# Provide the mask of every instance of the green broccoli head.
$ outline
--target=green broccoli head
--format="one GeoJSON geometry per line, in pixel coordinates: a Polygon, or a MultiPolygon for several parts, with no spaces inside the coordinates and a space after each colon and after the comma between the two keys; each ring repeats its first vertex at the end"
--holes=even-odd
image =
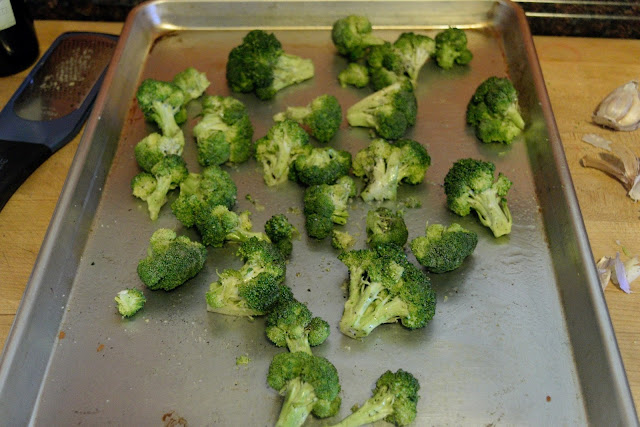
{"type": "Polygon", "coordinates": [[[184,107],[185,101],[185,94],[176,84],[149,78],[143,81],[138,88],[136,95],[137,100],[146,120],[156,123],[161,130],[162,135],[171,137],[182,131],[178,125],[186,120],[186,111],[184,107]]]}
{"type": "Polygon", "coordinates": [[[297,157],[293,164],[293,176],[301,183],[305,185],[333,184],[341,177],[347,175],[351,169],[352,157],[348,151],[335,149],[331,147],[315,147],[297,157]]]}
{"type": "Polygon", "coordinates": [[[482,142],[489,143],[495,142],[509,144],[520,134],[525,127],[525,123],[520,113],[517,91],[509,79],[492,76],[479,85],[468,104],[466,115],[467,123],[473,127],[477,136],[482,142]]]}
{"type": "Polygon", "coordinates": [[[333,248],[342,251],[348,250],[355,245],[356,241],[355,237],[348,232],[334,229],[331,232],[332,239],[331,242],[333,248]]]}
{"type": "Polygon", "coordinates": [[[404,218],[403,211],[394,211],[385,207],[379,207],[368,211],[366,218],[366,224],[367,242],[370,247],[375,247],[379,245],[390,244],[394,244],[400,247],[404,246],[408,239],[408,230],[404,218]]]}
{"type": "Polygon", "coordinates": [[[404,81],[404,65],[401,57],[391,43],[386,42],[383,44],[374,46],[371,50],[367,58],[367,64],[370,77],[370,83],[374,91],[378,91],[392,84],[404,81]]]}
{"type": "Polygon", "coordinates": [[[341,389],[338,373],[334,365],[325,358],[311,355],[304,352],[286,352],[275,355],[269,367],[267,381],[270,386],[284,396],[284,400],[276,426],[302,426],[310,413],[320,418],[325,418],[336,414],[340,407],[341,399],[339,395],[341,389]]]}
{"type": "Polygon", "coordinates": [[[306,189],[303,197],[304,213],[306,217],[305,227],[309,236],[319,239],[323,239],[330,234],[334,224],[345,225],[349,216],[349,201],[356,195],[356,189],[355,184],[352,178],[348,176],[343,176],[337,180],[335,184],[323,184],[311,186],[306,189]]]}
{"type": "Polygon", "coordinates": [[[414,239],[410,243],[410,248],[419,263],[432,273],[443,273],[454,270],[461,266],[466,257],[472,254],[476,247],[478,240],[477,234],[464,228],[456,223],[454,223],[447,227],[441,224],[434,224],[428,225],[424,236],[420,236],[414,239]]]}
{"type": "Polygon", "coordinates": [[[330,328],[327,322],[318,317],[314,317],[306,305],[292,298],[279,301],[274,307],[268,315],[266,319],[266,335],[277,347],[287,347],[290,352],[304,352],[308,354],[312,354],[311,347],[322,344],[328,337],[330,333],[330,328]]]}
{"type": "Polygon", "coordinates": [[[417,101],[411,83],[406,79],[385,87],[357,102],[347,110],[347,121],[351,126],[373,128],[380,137],[392,140],[401,138],[410,126],[415,125],[417,114],[417,101]]]}
{"type": "Polygon", "coordinates": [[[210,83],[205,73],[199,71],[193,67],[189,67],[174,76],[173,83],[179,87],[184,92],[185,96],[184,104],[203,95],[206,89],[209,87],[210,83]]]}
{"type": "Polygon", "coordinates": [[[382,139],[374,139],[369,145],[358,152],[354,158],[352,165],[354,176],[363,177],[367,186],[361,191],[360,195],[365,202],[388,200],[396,200],[398,187],[402,182],[414,185],[422,182],[431,163],[430,157],[426,149],[416,141],[405,139],[399,140],[394,145],[382,139]]]}
{"type": "Polygon", "coordinates": [[[436,61],[439,67],[446,69],[452,68],[454,64],[461,65],[465,65],[471,62],[473,55],[471,51],[467,48],[467,38],[464,31],[455,27],[451,27],[437,34],[435,38],[435,49],[436,61]]]}
{"type": "Polygon", "coordinates": [[[327,142],[332,139],[339,129],[342,119],[342,110],[336,96],[324,94],[317,97],[310,102],[307,106],[297,107],[288,107],[285,111],[274,116],[274,121],[281,121],[287,119],[291,119],[308,128],[310,135],[322,142],[327,142]]]}
{"type": "Polygon", "coordinates": [[[285,258],[289,258],[293,248],[292,241],[299,236],[299,231],[295,228],[284,214],[277,214],[269,218],[265,224],[265,233],[271,241],[281,252],[285,258]]]}
{"type": "Polygon", "coordinates": [[[500,172],[496,181],[494,177],[495,165],[491,162],[486,162],[470,158],[457,160],[452,166],[445,177],[444,188],[449,209],[460,216],[466,216],[474,209],[482,224],[491,229],[496,238],[511,233],[512,217],[507,204],[506,196],[512,184],[510,180],[500,172]]]}
{"type": "Polygon", "coordinates": [[[310,149],[309,136],[305,130],[296,122],[287,118],[286,120],[275,123],[269,130],[265,136],[256,141],[255,152],[256,159],[261,163],[263,170],[263,176],[265,183],[269,186],[275,186],[287,180],[289,176],[291,166],[298,156],[310,149]]]}
{"type": "Polygon", "coordinates": [[[252,238],[269,242],[267,235],[261,232],[256,232],[252,231],[252,224],[249,211],[245,211],[238,214],[229,210],[225,205],[217,205],[210,208],[206,208],[198,210],[195,220],[195,224],[202,238],[202,241],[205,245],[215,247],[222,247],[225,242],[244,242],[252,238]]]}
{"type": "Polygon", "coordinates": [[[351,60],[355,60],[364,57],[371,46],[383,44],[384,40],[372,34],[372,25],[367,17],[358,15],[349,15],[334,22],[332,29],[332,40],[336,48],[341,55],[345,56],[351,60]]]}
{"type": "Polygon", "coordinates": [[[169,137],[153,132],[138,142],[134,149],[135,157],[138,164],[143,171],[150,172],[153,166],[165,157],[169,155],[182,155],[184,144],[184,134],[180,132],[173,136],[169,137]]]}
{"type": "Polygon", "coordinates": [[[172,212],[184,226],[191,227],[195,224],[199,211],[212,209],[214,206],[221,205],[229,209],[233,208],[236,202],[237,194],[237,186],[229,174],[219,166],[214,165],[203,168],[202,173],[190,173],[185,180],[180,183],[180,194],[171,205],[172,212]]]}
{"type": "Polygon", "coordinates": [[[189,173],[187,169],[186,164],[182,157],[178,155],[168,155],[155,164],[151,169],[151,172],[142,172],[134,177],[131,182],[132,194],[136,197],[146,202],[151,220],[156,220],[162,207],[167,201],[167,194],[187,178],[189,173]]]}
{"type": "Polygon", "coordinates": [[[144,305],[146,301],[146,298],[141,290],[129,288],[118,292],[115,298],[118,310],[122,317],[130,317],[137,313],[144,305]]]}
{"type": "Polygon", "coordinates": [[[204,245],[185,236],[178,236],[173,230],[161,228],[155,231],[151,237],[147,256],[139,261],[137,268],[138,275],[144,284],[151,290],[162,290],[169,291],[181,285],[201,271],[206,260],[207,251],[204,245]]]}
{"type": "Polygon", "coordinates": [[[350,85],[354,86],[358,88],[363,88],[370,84],[370,79],[368,67],[363,64],[358,63],[354,62],[350,62],[346,68],[341,71],[338,75],[338,80],[340,84],[343,88],[350,85]]]}
{"type": "Polygon", "coordinates": [[[397,245],[380,245],[375,248],[342,252],[338,257],[349,269],[348,299],[345,303],[343,315],[340,322],[340,331],[351,338],[361,338],[367,336],[379,325],[399,321],[406,327],[410,329],[422,328],[431,320],[435,313],[436,299],[435,293],[426,274],[408,261],[405,253],[397,245]]]}
{"type": "Polygon", "coordinates": [[[393,47],[399,57],[402,64],[403,73],[408,76],[414,87],[416,87],[420,71],[429,58],[435,54],[435,40],[425,35],[422,35],[411,32],[406,32],[401,34],[394,43],[393,47]]]}

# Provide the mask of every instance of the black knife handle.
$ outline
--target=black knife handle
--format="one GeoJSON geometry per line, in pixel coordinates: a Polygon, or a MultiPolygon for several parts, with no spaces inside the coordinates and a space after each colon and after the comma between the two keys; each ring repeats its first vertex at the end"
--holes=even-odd
{"type": "Polygon", "coordinates": [[[46,159],[52,155],[52,150],[46,146],[42,144],[8,141],[0,140],[0,211],[16,190],[46,159]]]}

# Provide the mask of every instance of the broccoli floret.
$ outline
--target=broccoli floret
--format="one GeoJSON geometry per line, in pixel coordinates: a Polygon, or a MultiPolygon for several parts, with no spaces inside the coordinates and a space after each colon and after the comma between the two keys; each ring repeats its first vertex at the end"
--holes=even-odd
{"type": "Polygon", "coordinates": [[[366,224],[367,242],[370,247],[375,247],[382,244],[395,244],[400,247],[404,246],[408,239],[408,230],[404,218],[403,211],[397,211],[395,212],[388,208],[384,207],[380,207],[368,211],[366,219],[366,224]]]}
{"type": "Polygon", "coordinates": [[[332,40],[339,53],[351,60],[355,60],[364,57],[370,47],[384,43],[384,40],[372,34],[372,25],[367,17],[358,15],[349,15],[334,22],[332,29],[332,40]]]}
{"type": "Polygon", "coordinates": [[[396,372],[387,371],[378,378],[372,397],[346,418],[333,427],[357,427],[373,423],[380,420],[384,420],[396,426],[407,426],[415,420],[417,413],[418,394],[420,387],[418,380],[409,372],[400,369],[396,372]]]}
{"type": "Polygon", "coordinates": [[[237,254],[243,260],[244,264],[239,270],[226,269],[218,274],[218,280],[210,284],[209,290],[206,295],[207,310],[227,315],[249,317],[264,315],[275,305],[280,298],[292,298],[292,293],[283,283],[286,273],[286,266],[285,261],[280,252],[271,243],[254,237],[247,240],[241,244],[237,254]]]}
{"type": "Polygon", "coordinates": [[[524,129],[525,123],[520,113],[517,91],[509,79],[492,76],[479,85],[467,106],[466,119],[468,124],[474,128],[476,136],[484,143],[500,142],[507,144],[511,143],[524,129]]]}
{"type": "Polygon", "coordinates": [[[416,87],[420,71],[429,58],[435,53],[435,41],[431,38],[425,35],[421,35],[410,32],[406,32],[401,34],[394,43],[394,49],[399,55],[402,65],[403,72],[408,76],[414,87],[416,87]]]}
{"type": "Polygon", "coordinates": [[[215,164],[220,165],[228,161],[234,163],[241,163],[247,160],[252,154],[253,127],[245,105],[240,101],[232,97],[212,96],[205,96],[202,101],[202,119],[193,127],[193,133],[196,140],[198,162],[204,166],[215,164]]]}
{"type": "Polygon", "coordinates": [[[309,236],[319,239],[325,239],[331,232],[334,224],[345,225],[349,216],[349,200],[355,196],[356,192],[355,184],[352,178],[348,176],[343,176],[337,180],[335,184],[322,184],[308,187],[305,192],[303,197],[304,213],[306,218],[305,227],[309,236]]]}
{"type": "Polygon", "coordinates": [[[207,254],[206,247],[199,242],[190,240],[187,236],[178,236],[173,230],[162,228],[155,231],[151,237],[147,256],[139,261],[137,268],[138,275],[144,284],[151,290],[162,290],[169,291],[181,285],[201,271],[206,260],[207,254]]]}
{"type": "Polygon", "coordinates": [[[336,97],[332,95],[319,95],[306,106],[302,106],[288,107],[284,112],[277,114],[272,118],[276,121],[282,121],[286,119],[291,119],[308,128],[310,135],[321,142],[327,142],[332,139],[339,129],[342,119],[342,109],[336,97]]]}
{"type": "Polygon", "coordinates": [[[331,147],[315,147],[299,155],[293,163],[292,171],[292,175],[296,180],[305,185],[333,184],[341,177],[347,175],[351,169],[352,157],[348,151],[335,149],[331,147]]]}
{"type": "Polygon", "coordinates": [[[352,235],[345,231],[341,231],[339,230],[333,229],[331,233],[332,237],[331,243],[333,248],[338,250],[343,251],[347,250],[354,246],[356,242],[356,240],[352,235]]]}
{"type": "Polygon", "coordinates": [[[186,164],[182,157],[178,155],[168,155],[155,164],[152,168],[150,172],[142,172],[135,176],[131,182],[132,194],[147,203],[149,213],[151,220],[156,220],[162,207],[167,201],[167,196],[168,192],[176,188],[182,181],[186,179],[189,173],[187,169],[186,164]]]}
{"type": "Polygon", "coordinates": [[[184,144],[184,134],[180,132],[173,136],[166,136],[153,132],[138,142],[134,149],[135,157],[138,164],[143,171],[150,172],[153,166],[165,157],[169,155],[182,155],[184,144]]]}
{"type": "Polygon", "coordinates": [[[289,86],[314,77],[314,66],[311,60],[302,58],[284,52],[281,44],[274,34],[270,34],[260,30],[252,30],[244,37],[242,43],[231,50],[226,67],[226,77],[229,85],[234,92],[255,92],[259,99],[265,100],[273,98],[277,92],[289,86]]]}
{"type": "Polygon", "coordinates": [[[436,61],[439,67],[446,69],[452,68],[454,64],[461,65],[465,65],[471,62],[473,55],[471,51],[467,48],[467,38],[465,32],[457,28],[451,27],[437,34],[435,38],[435,49],[436,61]]]}
{"type": "Polygon", "coordinates": [[[410,329],[422,328],[431,320],[435,313],[436,299],[435,292],[431,287],[429,279],[424,272],[407,260],[406,254],[396,245],[380,245],[375,248],[343,252],[337,257],[348,267],[350,277],[348,287],[349,294],[339,326],[342,333],[352,338],[361,338],[367,336],[379,325],[399,321],[406,327],[410,329]]]}
{"type": "Polygon", "coordinates": [[[215,247],[222,247],[225,242],[244,242],[252,238],[256,238],[267,242],[271,242],[265,233],[252,231],[252,224],[249,211],[245,211],[238,214],[229,210],[225,205],[218,205],[211,208],[200,209],[196,214],[195,224],[202,238],[202,241],[205,245],[215,247]]]}
{"type": "Polygon", "coordinates": [[[173,83],[175,84],[184,92],[185,96],[184,104],[203,95],[206,89],[209,87],[210,83],[205,73],[199,71],[193,67],[189,67],[174,76],[173,83]]]}
{"type": "Polygon", "coordinates": [[[373,47],[370,52],[367,58],[367,62],[371,87],[376,91],[395,83],[402,82],[405,78],[403,64],[400,56],[391,43],[385,42],[384,44],[373,47]]]}
{"type": "Polygon", "coordinates": [[[146,120],[156,123],[161,130],[162,135],[170,137],[182,132],[178,125],[186,121],[185,96],[184,92],[174,83],[149,78],[144,80],[138,88],[136,95],[137,100],[146,120]]]}
{"type": "Polygon", "coordinates": [[[180,194],[171,205],[172,212],[185,227],[192,227],[195,223],[199,211],[212,209],[214,206],[222,205],[231,210],[235,204],[237,196],[237,186],[229,174],[219,166],[212,165],[204,168],[200,174],[196,173],[190,173],[185,180],[180,183],[180,194]]]}
{"type": "Polygon", "coordinates": [[[313,317],[313,315],[306,305],[292,298],[279,301],[274,307],[268,315],[266,319],[266,335],[277,347],[287,347],[290,352],[304,352],[308,354],[312,354],[311,347],[317,346],[323,343],[328,337],[330,333],[330,328],[328,323],[319,317],[313,317]]]}
{"type": "Polygon", "coordinates": [[[416,141],[405,139],[399,140],[394,145],[382,139],[374,139],[369,145],[358,152],[354,158],[352,165],[354,175],[365,179],[366,186],[360,195],[365,202],[388,200],[396,200],[398,187],[402,182],[414,185],[421,183],[424,179],[426,172],[430,165],[431,159],[426,149],[416,141]]]}
{"type": "Polygon", "coordinates": [[[389,85],[357,102],[347,110],[347,121],[351,126],[372,128],[383,138],[392,140],[401,138],[409,127],[415,125],[417,113],[417,101],[411,83],[406,80],[389,85]]]}
{"type": "Polygon", "coordinates": [[[420,236],[414,239],[410,243],[410,247],[418,262],[427,269],[430,273],[442,273],[454,270],[461,266],[465,258],[472,254],[478,242],[478,238],[476,233],[466,229],[456,223],[454,223],[447,227],[441,224],[431,224],[426,227],[425,236],[420,236]]]}
{"type": "Polygon", "coordinates": [[[137,313],[144,306],[146,299],[144,295],[140,290],[129,288],[118,292],[115,298],[118,310],[122,317],[130,317],[137,313]]]}
{"type": "Polygon", "coordinates": [[[264,181],[269,186],[274,186],[287,180],[289,176],[291,166],[297,157],[301,154],[311,149],[309,142],[309,136],[305,130],[295,121],[289,119],[275,123],[269,130],[267,135],[256,141],[256,148],[255,157],[262,164],[264,181]]]}
{"type": "Polygon", "coordinates": [[[333,364],[324,358],[308,354],[304,352],[285,352],[275,355],[269,367],[267,381],[270,386],[284,396],[284,401],[277,421],[275,425],[279,427],[301,427],[310,413],[319,418],[324,418],[336,415],[341,405],[339,376],[337,370],[333,364]]]}
{"type": "Polygon", "coordinates": [[[346,68],[339,73],[338,78],[339,82],[342,87],[346,87],[350,85],[360,88],[367,87],[365,86],[369,85],[370,79],[368,68],[364,65],[356,62],[350,62],[346,68]]]}
{"type": "Polygon", "coordinates": [[[491,162],[487,162],[470,158],[457,160],[450,169],[444,179],[444,189],[447,199],[447,204],[450,210],[461,216],[467,216],[473,208],[482,224],[491,229],[495,237],[499,237],[511,233],[512,217],[507,204],[506,196],[513,182],[500,172],[496,181],[494,177],[495,165],[491,162]]]}
{"type": "Polygon", "coordinates": [[[281,252],[284,258],[289,258],[293,248],[293,239],[299,237],[299,232],[290,222],[284,214],[277,214],[269,218],[265,224],[265,233],[271,241],[281,252]]]}

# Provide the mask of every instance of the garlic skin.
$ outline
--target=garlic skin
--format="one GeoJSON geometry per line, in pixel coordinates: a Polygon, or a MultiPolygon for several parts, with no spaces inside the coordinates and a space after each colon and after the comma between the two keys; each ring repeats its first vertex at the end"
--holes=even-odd
{"type": "Polygon", "coordinates": [[[632,80],[614,90],[601,101],[593,115],[592,120],[597,124],[620,131],[632,131],[640,128],[640,92],[638,80],[632,80]]]}

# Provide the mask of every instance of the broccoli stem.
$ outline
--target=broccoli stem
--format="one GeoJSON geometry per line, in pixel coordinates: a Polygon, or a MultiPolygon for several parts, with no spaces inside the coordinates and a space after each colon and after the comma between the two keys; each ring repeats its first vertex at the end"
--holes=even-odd
{"type": "Polygon", "coordinates": [[[181,131],[177,124],[175,118],[175,112],[170,106],[166,105],[159,101],[153,101],[152,106],[153,104],[154,111],[158,114],[159,118],[158,123],[160,123],[162,134],[167,137],[171,137],[175,135],[181,131]]]}
{"type": "Polygon", "coordinates": [[[231,278],[221,278],[221,281],[211,285],[209,290],[206,294],[207,310],[226,315],[248,317],[261,316],[263,313],[247,307],[245,300],[238,295],[238,289],[239,283],[231,278]]]}
{"type": "Polygon", "coordinates": [[[506,117],[510,119],[511,122],[521,130],[525,129],[525,123],[518,109],[518,107],[516,103],[515,105],[511,105],[507,111],[506,112],[506,117]]]}
{"type": "Polygon", "coordinates": [[[361,196],[365,201],[382,200],[395,200],[397,195],[398,182],[399,178],[399,168],[397,165],[400,162],[394,162],[397,166],[389,167],[389,163],[393,161],[392,159],[376,159],[372,173],[370,174],[374,179],[368,182],[366,188],[362,192],[361,196]]]}
{"type": "Polygon", "coordinates": [[[287,347],[291,353],[298,352],[303,352],[312,355],[311,347],[308,340],[307,334],[303,332],[302,335],[296,338],[292,338],[288,335],[285,337],[287,345],[287,347]]]}
{"type": "Polygon", "coordinates": [[[288,107],[284,113],[281,112],[282,116],[278,115],[278,117],[282,117],[282,120],[287,119],[287,118],[295,121],[299,123],[303,121],[310,113],[312,111],[308,107],[292,106],[293,107],[288,107]]]}
{"type": "Polygon", "coordinates": [[[280,394],[285,396],[285,400],[282,406],[280,414],[275,426],[278,427],[295,427],[302,426],[313,408],[317,400],[313,386],[303,381],[298,377],[289,381],[282,391],[280,389],[280,394]]]}
{"type": "Polygon", "coordinates": [[[476,212],[482,224],[490,228],[496,238],[510,233],[512,224],[512,217],[509,209],[507,205],[506,200],[498,195],[495,189],[489,189],[471,196],[469,200],[470,205],[476,212]]]}
{"type": "Polygon", "coordinates": [[[385,418],[394,412],[393,406],[394,400],[394,396],[389,393],[378,393],[369,399],[353,413],[332,427],[357,427],[376,422],[385,418]]]}
{"type": "Polygon", "coordinates": [[[284,88],[311,78],[314,76],[314,66],[312,61],[308,59],[299,57],[295,55],[284,53],[282,53],[278,58],[274,68],[274,77],[271,88],[277,92],[284,88]]]}

